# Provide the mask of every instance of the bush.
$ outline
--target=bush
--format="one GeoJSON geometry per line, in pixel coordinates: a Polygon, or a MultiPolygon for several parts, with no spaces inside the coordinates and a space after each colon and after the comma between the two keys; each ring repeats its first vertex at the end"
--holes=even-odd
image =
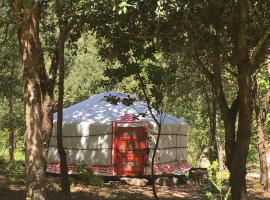
{"type": "Polygon", "coordinates": [[[211,184],[211,186],[207,192],[206,191],[206,196],[211,200],[226,200],[230,199],[230,192],[231,194],[230,188],[226,187],[225,182],[225,181],[228,177],[228,172],[224,171],[220,172],[219,169],[218,165],[218,161],[214,161],[211,166],[209,166],[208,170],[209,176],[209,180],[211,184]]]}
{"type": "Polygon", "coordinates": [[[102,186],[103,182],[102,178],[94,174],[90,169],[84,168],[80,170],[80,174],[82,178],[83,182],[85,182],[87,184],[95,186],[100,186],[98,187],[102,186]]]}
{"type": "Polygon", "coordinates": [[[85,163],[78,163],[74,165],[76,166],[76,168],[75,170],[79,172],[80,177],[85,184],[96,186],[102,186],[103,182],[103,179],[100,177],[96,175],[89,169],[85,163]]]}

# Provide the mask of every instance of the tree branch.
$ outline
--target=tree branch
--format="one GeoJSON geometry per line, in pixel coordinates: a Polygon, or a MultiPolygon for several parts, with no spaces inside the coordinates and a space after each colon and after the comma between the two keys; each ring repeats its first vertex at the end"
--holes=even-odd
{"type": "Polygon", "coordinates": [[[197,52],[195,51],[197,50],[194,50],[195,58],[195,60],[197,64],[198,65],[200,70],[211,83],[215,82],[214,81],[214,77],[215,78],[214,74],[210,72],[201,60],[197,52]]]}
{"type": "Polygon", "coordinates": [[[270,27],[268,27],[265,32],[259,40],[255,48],[253,54],[252,52],[251,62],[253,65],[255,69],[255,70],[252,71],[254,71],[257,69],[255,68],[259,68],[256,66],[258,54],[261,50],[263,46],[267,40],[270,34],[270,27]]]}

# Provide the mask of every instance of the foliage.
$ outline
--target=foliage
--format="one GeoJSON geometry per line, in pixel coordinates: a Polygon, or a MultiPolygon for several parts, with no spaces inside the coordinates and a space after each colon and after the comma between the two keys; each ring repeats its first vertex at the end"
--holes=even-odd
{"type": "MultiPolygon", "coordinates": [[[[0,137],[1,155],[7,157],[8,155],[8,141],[9,135],[10,101],[9,103],[12,94],[13,98],[13,104],[15,127],[15,159],[22,159],[24,156],[20,153],[24,151],[23,128],[23,105],[22,98],[23,100],[22,91],[22,71],[19,62],[19,50],[18,45],[16,39],[15,31],[15,27],[11,20],[6,21],[8,26],[0,26],[0,42],[1,46],[0,53],[0,137]]],[[[12,10],[11,11],[7,7],[5,11],[11,14],[12,10]]],[[[4,2],[8,4],[8,0],[4,2]]],[[[0,11],[4,11],[4,8],[0,11]]]]}
{"type": "Polygon", "coordinates": [[[25,182],[25,173],[26,173],[24,161],[19,160],[17,161],[11,162],[7,162],[7,159],[3,158],[0,154],[0,170],[6,174],[7,174],[7,177],[8,181],[20,183],[20,184],[25,182]]]}
{"type": "Polygon", "coordinates": [[[66,106],[79,102],[88,98],[92,95],[106,90],[110,88],[101,84],[107,79],[103,77],[103,73],[105,69],[106,65],[105,63],[100,61],[97,52],[96,40],[95,37],[90,35],[86,32],[79,40],[76,44],[78,47],[76,51],[76,56],[73,56],[72,49],[67,51],[66,58],[67,71],[66,73],[65,82],[64,101],[66,106]]]}
{"type": "Polygon", "coordinates": [[[256,168],[258,165],[259,160],[258,149],[256,141],[258,140],[253,140],[251,144],[250,144],[248,157],[247,158],[247,167],[248,169],[252,168],[256,168]]]}
{"type": "MultiPolygon", "coordinates": [[[[19,97],[18,99],[16,99],[14,103],[15,117],[16,128],[15,131],[15,160],[21,160],[23,156],[19,154],[24,153],[24,148],[23,127],[23,117],[22,119],[23,111],[23,105],[22,101],[19,97]]],[[[4,98],[0,99],[0,149],[1,147],[0,155],[5,156],[3,157],[8,157],[8,143],[9,133],[8,124],[9,120],[8,115],[9,110],[8,105],[7,98],[4,98]]]]}
{"type": "Polygon", "coordinates": [[[12,173],[16,175],[15,176],[16,181],[19,181],[24,179],[25,178],[25,174],[26,170],[25,169],[25,165],[23,161],[15,161],[17,162],[13,162],[9,163],[6,169],[10,172],[8,173],[12,173]]]}
{"type": "Polygon", "coordinates": [[[82,180],[85,184],[87,184],[100,187],[101,185],[102,187],[103,182],[102,178],[96,175],[90,170],[84,167],[84,168],[81,169],[79,173],[80,173],[80,176],[82,180]]]}
{"type": "Polygon", "coordinates": [[[218,162],[216,161],[214,161],[210,167],[209,165],[208,172],[209,176],[209,180],[213,189],[217,191],[218,193],[216,196],[215,192],[207,191],[206,196],[207,194],[208,199],[213,200],[226,200],[230,199],[230,188],[229,188],[224,184],[225,182],[228,178],[228,172],[224,171],[220,172],[218,166],[218,162]]]}
{"type": "MultiPolygon", "coordinates": [[[[151,104],[158,107],[163,99],[163,108],[175,116],[184,118],[190,126],[189,141],[189,154],[190,162],[194,165],[198,165],[198,159],[203,151],[211,145],[209,120],[206,94],[211,94],[212,87],[199,70],[197,59],[213,74],[216,61],[221,68],[223,88],[228,106],[232,103],[238,92],[236,66],[233,44],[234,36],[234,8],[235,1],[192,1],[160,0],[155,2],[147,1],[124,0],[108,1],[65,1],[64,10],[64,23],[73,25],[66,49],[65,61],[67,68],[65,76],[65,107],[83,100],[94,94],[112,89],[129,93],[135,93],[142,99],[143,95],[139,88],[138,74],[145,80],[147,92],[151,98],[151,104]]],[[[14,81],[16,87],[14,92],[15,96],[16,146],[15,157],[23,159],[23,131],[22,74],[19,64],[18,55],[19,51],[15,33],[15,27],[12,23],[12,17],[11,1],[0,1],[0,109],[0,141],[1,155],[7,156],[8,126],[8,103],[10,79],[14,81]],[[15,78],[10,77],[11,66],[15,68],[15,78]]],[[[57,19],[54,13],[55,5],[52,1],[44,2],[40,28],[42,46],[44,51],[46,68],[50,66],[57,41],[58,28],[57,19]]],[[[249,5],[251,11],[248,25],[249,46],[253,49],[269,25],[269,1],[259,2],[255,0],[251,0],[249,5]]],[[[253,130],[248,158],[248,165],[258,164],[257,143],[255,124],[253,122],[253,130]]],[[[263,100],[264,95],[269,89],[267,73],[263,67],[256,77],[258,84],[260,99],[263,100]]],[[[222,193],[224,186],[224,179],[217,171],[217,167],[214,162],[210,170],[212,174],[212,183],[216,190],[222,193]]],[[[220,141],[224,144],[224,126],[221,120],[220,110],[218,110],[218,134],[220,141]]],[[[265,55],[269,55],[269,45],[263,45],[256,64],[262,63],[265,55]]],[[[87,182],[98,182],[92,173],[86,170],[82,172],[87,182]]],[[[270,116],[268,112],[265,123],[266,135],[269,141],[270,116]]],[[[115,103],[114,98],[109,99],[115,103]]],[[[127,104],[133,103],[127,100],[127,104]]]]}

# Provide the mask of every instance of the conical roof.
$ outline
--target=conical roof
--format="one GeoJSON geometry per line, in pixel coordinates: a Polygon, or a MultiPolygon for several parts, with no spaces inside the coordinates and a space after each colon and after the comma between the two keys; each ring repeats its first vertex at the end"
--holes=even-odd
{"type": "MultiPolygon", "coordinates": [[[[63,123],[78,123],[85,122],[106,124],[123,119],[123,116],[132,115],[137,115],[140,113],[146,113],[146,116],[140,119],[146,120],[149,122],[153,123],[154,121],[151,116],[147,108],[147,104],[141,101],[134,95],[130,95],[131,97],[136,99],[132,105],[128,106],[124,105],[121,103],[114,105],[107,101],[105,97],[110,95],[118,97],[122,99],[128,97],[128,94],[110,91],[111,92],[106,92],[95,95],[86,100],[76,104],[64,109],[63,114],[63,123]]],[[[170,115],[166,113],[162,115],[163,124],[186,124],[186,122],[182,119],[177,118],[170,115]]],[[[155,116],[158,118],[161,117],[154,111],[155,116]]],[[[54,119],[56,120],[56,115],[54,115],[54,119]]]]}

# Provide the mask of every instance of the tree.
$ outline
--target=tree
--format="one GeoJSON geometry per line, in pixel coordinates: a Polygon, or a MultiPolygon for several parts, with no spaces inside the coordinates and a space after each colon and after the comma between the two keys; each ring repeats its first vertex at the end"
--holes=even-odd
{"type": "Polygon", "coordinates": [[[75,103],[82,101],[99,92],[113,90],[111,89],[115,86],[113,85],[104,86],[103,83],[107,81],[103,74],[106,67],[106,63],[101,61],[98,55],[98,50],[96,38],[89,32],[85,32],[80,39],[76,42],[76,46],[79,46],[76,50],[76,54],[74,57],[74,50],[70,49],[67,49],[65,55],[65,59],[66,73],[64,85],[64,97],[65,101],[64,103],[64,107],[67,107],[75,103]]]}
{"type": "Polygon", "coordinates": [[[63,16],[63,5],[61,0],[56,0],[56,12],[58,19],[59,26],[58,53],[59,75],[58,96],[57,122],[57,146],[60,159],[60,166],[62,179],[61,188],[62,186],[62,191],[66,192],[70,199],[70,184],[68,175],[68,171],[66,154],[64,149],[62,137],[63,133],[62,129],[63,125],[63,109],[64,87],[64,76],[65,68],[64,70],[65,64],[64,65],[65,46],[65,42],[68,34],[67,30],[67,26],[63,23],[64,21],[62,20],[63,16]]]}
{"type": "MultiPolygon", "coordinates": [[[[8,16],[12,15],[13,10],[12,10],[10,1],[0,1],[1,7],[0,16],[0,43],[2,47],[1,49],[0,68],[0,78],[1,76],[0,85],[0,97],[7,98],[8,102],[9,111],[8,112],[8,118],[4,124],[1,128],[6,127],[9,131],[9,137],[7,143],[8,143],[9,157],[9,161],[14,161],[15,138],[16,132],[16,126],[15,122],[18,112],[13,108],[17,106],[16,105],[16,101],[20,98],[21,92],[19,92],[21,84],[20,78],[21,74],[19,66],[18,49],[18,44],[16,43],[15,36],[16,28],[15,28],[13,19],[10,19],[8,16]]],[[[20,125],[20,119],[17,123],[20,125]]]]}
{"type": "Polygon", "coordinates": [[[211,84],[218,102],[225,129],[225,142],[226,164],[230,172],[230,184],[232,188],[232,199],[246,199],[247,195],[245,178],[246,172],[246,163],[250,140],[253,108],[252,99],[252,75],[261,65],[267,52],[267,45],[269,41],[269,28],[267,24],[269,19],[261,16],[268,16],[267,10],[269,3],[259,5],[256,1],[240,0],[227,2],[213,1],[202,2],[190,1],[159,1],[155,3],[130,1],[109,3],[103,2],[94,5],[96,11],[94,18],[104,21],[110,22],[102,26],[96,25],[94,29],[99,37],[104,38],[103,49],[108,49],[100,53],[104,56],[111,57],[118,55],[119,62],[126,62],[128,52],[132,50],[132,55],[141,60],[152,56],[149,50],[158,49],[167,52],[181,52],[191,60],[194,59],[198,73],[202,73],[211,84]],[[229,89],[233,97],[228,97],[224,81],[225,75],[229,73],[234,87],[229,89]],[[261,29],[265,33],[259,34],[261,29]]]}
{"type": "Polygon", "coordinates": [[[264,132],[265,127],[265,123],[267,116],[270,100],[269,82],[270,78],[270,65],[265,65],[267,66],[267,70],[261,70],[261,73],[260,73],[256,75],[255,73],[255,80],[253,92],[254,98],[254,103],[256,118],[257,131],[258,139],[258,148],[260,164],[260,182],[263,190],[266,191],[268,190],[268,171],[267,162],[266,151],[265,130],[264,132]],[[267,74],[267,80],[260,76],[267,74]],[[265,89],[265,87],[267,88],[269,89],[265,89]]]}
{"type": "Polygon", "coordinates": [[[39,38],[40,5],[33,1],[24,1],[18,0],[15,2],[16,20],[19,43],[24,75],[23,74],[24,90],[25,122],[25,156],[27,172],[27,196],[34,200],[41,200],[46,199],[44,180],[45,182],[45,173],[44,169],[45,161],[43,150],[42,120],[41,84],[43,80],[40,75],[40,69],[44,67],[43,56],[39,38]]]}
{"type": "MultiPolygon", "coordinates": [[[[212,84],[219,102],[220,109],[225,126],[226,138],[226,163],[231,175],[230,178],[230,183],[232,187],[232,199],[247,199],[245,178],[246,170],[245,166],[250,139],[253,107],[252,102],[252,80],[251,78],[254,70],[259,68],[262,61],[260,60],[262,55],[258,55],[258,52],[264,52],[260,43],[268,41],[263,37],[259,39],[252,57],[249,56],[252,50],[248,44],[247,36],[248,38],[247,28],[251,29],[255,28],[246,22],[249,14],[248,1],[239,1],[234,7],[232,13],[234,24],[230,30],[232,45],[232,54],[235,59],[231,66],[236,66],[237,72],[230,71],[236,75],[237,81],[238,93],[230,109],[223,89],[221,63],[222,57],[219,56],[223,54],[219,51],[211,59],[210,56],[206,62],[210,63],[212,66],[213,73],[209,71],[209,67],[200,60],[203,56],[197,54],[198,50],[194,50],[199,46],[194,44],[199,42],[193,39],[193,47],[197,60],[198,66],[201,71],[208,79],[212,84]],[[238,112],[238,129],[236,133],[235,131],[236,116],[238,112]]],[[[217,21],[208,23],[205,27],[210,27],[210,35],[213,30],[213,42],[222,41],[217,21]],[[211,31],[211,25],[213,29],[211,31]]],[[[222,43],[216,43],[215,45],[222,45],[222,43]]],[[[205,53],[203,47],[201,52],[205,53]]],[[[191,33],[190,31],[190,38],[192,38],[191,33]]]]}

